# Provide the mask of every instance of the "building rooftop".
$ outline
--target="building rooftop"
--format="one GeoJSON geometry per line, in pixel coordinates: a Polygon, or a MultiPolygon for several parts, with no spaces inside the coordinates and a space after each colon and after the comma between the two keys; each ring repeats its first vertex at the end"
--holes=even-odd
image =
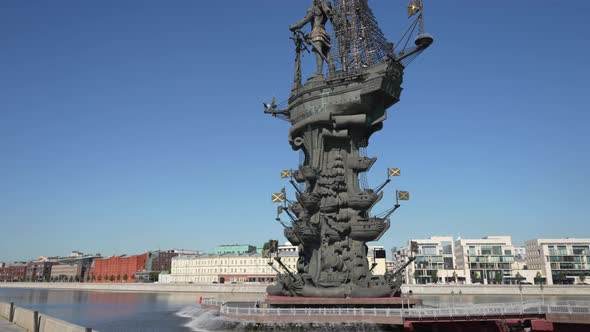
{"type": "MultiPolygon", "coordinates": [[[[230,253],[218,254],[202,253],[204,254],[192,255],[180,255],[174,258],[191,258],[195,259],[200,258],[214,258],[235,257],[243,257],[245,258],[250,257],[259,258],[263,258],[263,255],[259,253],[230,253]]],[[[298,256],[298,252],[281,252],[280,257],[294,257],[298,256]]]]}
{"type": "Polygon", "coordinates": [[[541,243],[588,243],[590,242],[590,238],[573,238],[568,237],[564,238],[543,238],[533,239],[526,242],[535,241],[541,243]]]}

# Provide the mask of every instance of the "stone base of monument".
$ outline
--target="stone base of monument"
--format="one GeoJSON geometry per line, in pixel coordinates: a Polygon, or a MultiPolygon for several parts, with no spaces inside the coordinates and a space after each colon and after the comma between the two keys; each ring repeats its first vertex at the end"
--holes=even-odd
{"type": "Polygon", "coordinates": [[[393,297],[371,298],[336,298],[314,297],[301,297],[273,296],[267,295],[264,301],[261,305],[270,308],[410,308],[422,304],[422,300],[408,297],[393,297]]]}

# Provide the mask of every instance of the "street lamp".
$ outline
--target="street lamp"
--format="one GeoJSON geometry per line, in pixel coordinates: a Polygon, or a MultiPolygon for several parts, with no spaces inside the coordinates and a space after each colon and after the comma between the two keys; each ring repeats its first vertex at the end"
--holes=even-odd
{"type": "Polygon", "coordinates": [[[542,302],[543,306],[545,304],[544,297],[544,285],[542,281],[540,283],[540,287],[542,298],[542,302]]]}

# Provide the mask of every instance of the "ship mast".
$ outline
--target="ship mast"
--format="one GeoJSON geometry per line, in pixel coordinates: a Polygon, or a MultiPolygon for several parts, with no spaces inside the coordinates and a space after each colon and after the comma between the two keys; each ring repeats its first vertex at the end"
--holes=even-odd
{"type": "Polygon", "coordinates": [[[333,36],[331,52],[332,61],[337,65],[337,69],[345,73],[353,74],[361,71],[366,67],[383,62],[386,58],[388,42],[377,23],[372,11],[368,5],[368,0],[334,0],[333,36]]]}

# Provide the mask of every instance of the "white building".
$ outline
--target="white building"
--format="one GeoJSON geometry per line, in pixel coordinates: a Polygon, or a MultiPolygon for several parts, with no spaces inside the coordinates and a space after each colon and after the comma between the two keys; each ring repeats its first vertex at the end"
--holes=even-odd
{"type": "Polygon", "coordinates": [[[372,270],[370,271],[375,275],[384,275],[387,269],[386,264],[386,252],[383,246],[368,246],[368,250],[367,257],[369,266],[372,270]]]}
{"type": "Polygon", "coordinates": [[[464,239],[460,237],[455,241],[455,256],[458,269],[463,270],[467,284],[478,283],[488,284],[495,283],[504,283],[509,282],[518,273],[525,278],[515,264],[515,256],[511,236],[487,236],[480,239],[464,239]]]}
{"type": "Polygon", "coordinates": [[[520,258],[525,259],[526,255],[526,247],[523,245],[514,245],[514,253],[515,257],[519,257],[520,258]]]}
{"type": "Polygon", "coordinates": [[[527,241],[525,246],[527,251],[526,260],[529,269],[533,269],[540,270],[542,275],[546,280],[548,285],[558,284],[589,283],[590,275],[590,239],[586,238],[559,238],[557,239],[535,239],[527,241]]]}
{"type": "Polygon", "coordinates": [[[284,244],[279,246],[278,249],[279,253],[288,252],[293,252],[297,253],[298,251],[298,246],[293,245],[289,242],[285,242],[284,244]]]}
{"type": "Polygon", "coordinates": [[[460,283],[466,280],[463,271],[455,270],[454,245],[453,236],[434,236],[427,239],[412,239],[408,241],[408,248],[410,248],[412,242],[415,243],[417,252],[412,253],[406,252],[416,258],[406,269],[406,279],[409,283],[416,284],[435,283],[442,282],[447,283],[456,282],[460,283]]]}
{"type": "Polygon", "coordinates": [[[172,258],[171,269],[171,274],[160,274],[159,278],[159,282],[164,283],[189,283],[202,284],[236,282],[273,282],[278,270],[282,273],[286,272],[285,268],[293,273],[296,272],[296,268],[298,253],[285,252],[280,254],[281,260],[284,267],[273,259],[263,258],[261,254],[236,254],[230,253],[219,255],[204,254],[200,255],[182,255],[172,258]]]}

